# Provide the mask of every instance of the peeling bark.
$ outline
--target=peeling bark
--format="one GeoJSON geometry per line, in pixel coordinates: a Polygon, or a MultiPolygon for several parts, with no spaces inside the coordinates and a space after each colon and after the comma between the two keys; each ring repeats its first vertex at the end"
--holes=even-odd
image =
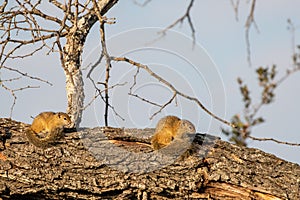
{"type": "Polygon", "coordinates": [[[280,159],[273,155],[251,148],[239,147],[220,140],[216,137],[204,134],[197,134],[190,146],[182,152],[176,150],[185,145],[177,142],[161,151],[154,152],[148,144],[155,129],[124,129],[104,128],[84,129],[78,132],[67,133],[65,138],[57,142],[56,146],[43,150],[28,143],[24,131],[27,125],[7,119],[0,119],[0,138],[6,143],[0,147],[0,197],[4,199],[10,198],[15,199],[247,199],[300,199],[300,166],[280,159]],[[166,159],[173,159],[172,163],[166,163],[166,159]],[[156,167],[148,169],[151,162],[156,167]],[[140,155],[131,160],[132,156],[140,155]]]}
{"type": "MultiPolygon", "coordinates": [[[[68,103],[67,113],[70,115],[75,126],[78,127],[81,121],[83,109],[84,101],[84,83],[81,70],[81,58],[82,52],[86,38],[89,32],[92,27],[97,21],[97,17],[95,13],[89,13],[84,16],[78,20],[74,20],[74,24],[68,33],[66,37],[66,43],[64,47],[64,65],[63,67],[65,72],[66,78],[66,88],[68,103]]],[[[119,1],[117,0],[102,0],[98,2],[98,6],[102,16],[114,5],[119,1]]]]}

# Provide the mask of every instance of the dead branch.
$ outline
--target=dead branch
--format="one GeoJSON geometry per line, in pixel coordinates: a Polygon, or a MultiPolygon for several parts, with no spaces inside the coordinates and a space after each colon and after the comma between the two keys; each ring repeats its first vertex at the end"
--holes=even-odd
{"type": "MultiPolygon", "coordinates": [[[[52,86],[50,82],[41,78],[32,76],[27,73],[22,72],[13,67],[7,66],[8,60],[19,59],[30,57],[46,48],[50,48],[46,41],[51,42],[58,37],[65,37],[69,27],[66,26],[65,19],[62,21],[54,15],[52,16],[41,11],[38,7],[41,6],[41,1],[27,1],[15,0],[16,6],[6,9],[7,0],[1,5],[0,20],[0,29],[1,37],[0,42],[1,46],[0,59],[0,65],[2,69],[5,69],[13,73],[19,74],[27,78],[45,83],[52,86]],[[28,45],[32,45],[32,48],[24,53],[19,53],[19,50],[28,45]],[[60,29],[60,31],[49,27],[47,24],[56,24],[60,29]],[[45,20],[49,23],[40,23],[41,19],[45,20]],[[20,39],[19,35],[23,35],[22,39],[20,39]]],[[[11,110],[11,114],[16,101],[16,96],[15,92],[30,88],[35,88],[38,86],[22,86],[17,89],[10,88],[2,83],[1,87],[10,93],[14,99],[14,101],[11,110]]]]}
{"type": "MultiPolygon", "coordinates": [[[[175,98],[178,95],[183,97],[194,102],[202,109],[211,116],[219,121],[232,127],[235,127],[235,125],[219,117],[210,111],[196,98],[185,94],[179,91],[170,83],[155,73],[147,66],[129,59],[125,57],[111,57],[111,61],[112,60],[119,62],[121,61],[124,62],[128,63],[139,68],[141,68],[145,70],[150,75],[156,79],[160,82],[165,85],[170,89],[171,89],[174,94],[171,98],[163,107],[165,107],[171,103],[175,98]]],[[[158,113],[156,113],[152,115],[151,118],[152,118],[158,113]]]]}
{"type": "MultiPolygon", "coordinates": [[[[250,30],[253,24],[258,33],[259,31],[259,29],[255,21],[254,15],[256,3],[256,0],[251,0],[250,9],[247,19],[245,23],[245,39],[246,43],[247,59],[249,66],[252,66],[251,61],[251,51],[250,34],[250,30]]],[[[238,16],[240,0],[230,0],[232,6],[234,10],[236,21],[238,21],[238,16]]]]}
{"type": "Polygon", "coordinates": [[[29,89],[39,88],[39,86],[30,86],[22,87],[14,89],[12,89],[5,85],[4,82],[11,82],[17,80],[18,80],[22,77],[16,77],[18,78],[14,78],[6,80],[0,80],[0,86],[5,90],[9,92],[13,98],[13,102],[10,108],[10,117],[11,119],[14,108],[15,105],[17,100],[16,92],[24,90],[29,89]]]}
{"type": "Polygon", "coordinates": [[[58,8],[65,12],[67,12],[67,10],[66,5],[64,5],[61,3],[55,0],[49,0],[49,2],[56,6],[58,8]]]}
{"type": "Polygon", "coordinates": [[[136,94],[132,93],[129,92],[128,95],[132,96],[138,99],[140,99],[140,100],[152,105],[159,107],[162,107],[164,105],[161,105],[152,101],[142,97],[136,94]]]}
{"type": "MultiPolygon", "coordinates": [[[[87,105],[83,107],[83,111],[85,109],[92,104],[92,102],[96,100],[99,96],[104,103],[105,103],[105,99],[103,95],[101,94],[106,90],[102,90],[97,87],[96,83],[92,77],[91,76],[94,69],[100,64],[103,57],[103,54],[101,54],[100,58],[97,60],[95,64],[93,64],[90,70],[87,75],[87,77],[91,82],[96,91],[97,94],[93,97],[87,105]]],[[[125,119],[119,114],[118,113],[112,105],[108,102],[108,106],[114,113],[114,114],[122,120],[124,121],[125,119]]],[[[111,88],[107,88],[107,90],[113,89],[115,87],[113,86],[109,87],[111,88]]],[[[115,86],[122,86],[122,84],[118,84],[115,86]]],[[[104,85],[103,83],[97,82],[97,84],[101,84],[104,85]]]]}
{"type": "Polygon", "coordinates": [[[137,0],[133,0],[133,3],[141,7],[144,7],[152,1],[153,0],[146,0],[142,3],[138,2],[137,0]]]}
{"type": "Polygon", "coordinates": [[[257,25],[255,21],[254,15],[256,0],[252,0],[250,12],[246,21],[245,27],[246,27],[245,31],[245,35],[247,50],[247,59],[250,67],[252,65],[251,62],[251,50],[250,41],[250,37],[249,35],[251,26],[254,25],[257,31],[259,32],[258,26],[257,25]]]}
{"type": "MultiPolygon", "coordinates": [[[[101,90],[97,88],[96,92],[97,94],[89,101],[90,102],[85,105],[87,106],[84,106],[83,110],[84,110],[92,104],[100,95],[100,94],[104,92],[106,90],[101,90]]],[[[111,86],[108,88],[106,89],[110,90],[114,89],[116,87],[123,86],[127,84],[127,82],[123,82],[125,83],[116,84],[112,86],[111,86]]],[[[99,82],[98,82],[97,84],[103,84],[99,82]]],[[[121,119],[125,120],[125,119],[121,117],[121,119]]]]}
{"type": "Polygon", "coordinates": [[[235,14],[236,21],[238,21],[238,12],[240,0],[236,0],[236,2],[233,1],[235,0],[230,0],[231,2],[231,4],[234,10],[235,14]]]}
{"type": "Polygon", "coordinates": [[[0,6],[0,13],[3,13],[7,4],[8,4],[8,0],[4,0],[3,4],[0,6]]]}
{"type": "Polygon", "coordinates": [[[0,67],[17,73],[23,76],[23,77],[27,77],[31,79],[37,80],[41,82],[43,82],[51,86],[52,86],[54,85],[50,82],[46,80],[42,79],[38,77],[32,76],[27,73],[21,72],[20,70],[14,69],[6,66],[2,66],[0,67]]]}
{"type": "Polygon", "coordinates": [[[132,96],[138,99],[140,99],[140,100],[152,105],[159,107],[161,107],[164,105],[159,105],[159,104],[154,102],[142,97],[137,94],[134,94],[133,89],[137,84],[137,77],[140,71],[140,68],[137,68],[137,70],[133,77],[133,83],[129,89],[129,91],[128,95],[132,96]]]}
{"type": "Polygon", "coordinates": [[[293,146],[300,146],[300,143],[294,143],[286,142],[274,139],[275,138],[260,138],[254,137],[249,135],[248,137],[253,140],[262,141],[270,141],[275,142],[279,144],[283,144],[293,146]]]}
{"type": "Polygon", "coordinates": [[[109,84],[110,74],[110,70],[112,67],[110,58],[106,45],[105,26],[107,19],[102,17],[97,3],[96,0],[93,0],[93,3],[96,10],[96,14],[100,23],[100,37],[101,41],[102,51],[101,55],[103,55],[105,59],[106,63],[106,76],[104,84],[105,88],[104,93],[105,91],[105,112],[104,114],[105,126],[108,126],[108,117],[109,99],[109,84]]]}
{"type": "Polygon", "coordinates": [[[195,34],[195,30],[194,26],[192,22],[191,15],[190,16],[191,9],[193,6],[194,0],[191,0],[184,15],[176,20],[171,24],[164,29],[165,30],[160,31],[160,33],[164,36],[165,36],[167,31],[171,29],[175,26],[180,23],[181,25],[185,19],[187,19],[189,26],[191,30],[191,33],[193,41],[193,45],[195,45],[196,39],[195,34]]]}

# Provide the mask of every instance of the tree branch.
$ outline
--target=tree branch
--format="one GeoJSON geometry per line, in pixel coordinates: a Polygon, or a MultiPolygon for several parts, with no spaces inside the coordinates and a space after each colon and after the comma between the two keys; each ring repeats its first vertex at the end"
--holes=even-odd
{"type": "MultiPolygon", "coordinates": [[[[171,102],[174,100],[174,96],[176,96],[178,95],[183,97],[194,102],[202,109],[208,114],[217,120],[223,123],[232,127],[235,127],[235,125],[219,117],[207,109],[197,98],[189,96],[179,91],[171,84],[161,77],[155,73],[147,66],[129,59],[125,57],[111,57],[111,60],[117,61],[117,62],[121,61],[126,62],[139,68],[141,68],[148,72],[149,74],[160,82],[165,85],[174,92],[174,94],[172,98],[167,102],[171,102]]],[[[165,103],[164,108],[166,105],[165,103]]]]}
{"type": "Polygon", "coordinates": [[[279,144],[283,144],[293,146],[300,146],[300,143],[293,143],[281,141],[271,138],[259,138],[248,135],[250,136],[247,137],[253,140],[262,141],[271,141],[275,142],[279,144]]]}
{"type": "Polygon", "coordinates": [[[133,3],[141,7],[144,7],[152,1],[153,0],[146,0],[142,3],[140,3],[136,0],[133,0],[133,3]]]}
{"type": "Polygon", "coordinates": [[[190,0],[190,2],[184,15],[168,26],[163,30],[159,32],[164,36],[165,34],[166,36],[166,32],[171,29],[175,26],[180,23],[182,24],[185,19],[189,20],[188,21],[189,27],[190,27],[193,41],[193,47],[195,44],[196,40],[195,33],[195,29],[191,19],[190,12],[191,12],[191,8],[193,7],[194,0],[190,0]]]}

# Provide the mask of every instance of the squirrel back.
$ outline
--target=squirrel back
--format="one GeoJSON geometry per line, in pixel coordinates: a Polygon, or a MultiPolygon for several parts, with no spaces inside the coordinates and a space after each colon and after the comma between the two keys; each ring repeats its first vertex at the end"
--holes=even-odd
{"type": "Polygon", "coordinates": [[[45,148],[49,147],[52,145],[63,136],[63,132],[64,128],[72,126],[71,125],[71,120],[69,116],[65,113],[61,112],[56,113],[52,112],[43,112],[36,116],[31,125],[26,132],[26,135],[29,141],[33,144],[38,147],[45,148]]]}
{"type": "Polygon", "coordinates": [[[174,139],[175,138],[181,138],[183,134],[188,133],[195,133],[196,131],[194,126],[190,121],[186,120],[182,120],[179,118],[175,116],[167,116],[161,119],[160,119],[156,126],[155,133],[151,141],[151,143],[154,149],[157,150],[166,146],[170,144],[174,139]]]}

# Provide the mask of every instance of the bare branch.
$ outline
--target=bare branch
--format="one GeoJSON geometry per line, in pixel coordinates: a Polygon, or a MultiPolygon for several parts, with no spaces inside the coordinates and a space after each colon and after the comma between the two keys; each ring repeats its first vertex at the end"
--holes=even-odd
{"type": "Polygon", "coordinates": [[[96,14],[100,23],[100,33],[102,49],[102,54],[104,57],[106,61],[106,70],[105,87],[105,111],[104,116],[105,122],[105,126],[108,126],[108,120],[109,96],[109,92],[108,87],[109,89],[110,70],[112,68],[110,59],[106,45],[105,38],[105,22],[102,17],[97,3],[96,0],[93,0],[94,7],[96,8],[96,14]]]}
{"type": "Polygon", "coordinates": [[[23,77],[21,76],[19,77],[8,79],[3,79],[5,80],[1,79],[0,80],[2,82],[10,82],[14,81],[19,80],[23,77]]]}
{"type": "MultiPolygon", "coordinates": [[[[106,90],[102,90],[98,89],[98,94],[95,95],[86,106],[84,106],[83,110],[87,109],[100,95],[101,94],[106,90]]],[[[109,90],[114,89],[114,88],[119,86],[123,86],[127,84],[127,82],[123,82],[125,83],[116,84],[108,88],[109,90]]],[[[102,84],[98,82],[97,84],[102,84]]],[[[124,120],[122,117],[121,118],[124,120]]]]}
{"type": "Polygon", "coordinates": [[[98,4],[96,1],[97,0],[92,0],[95,10],[95,12],[99,22],[100,22],[100,34],[102,50],[102,51],[100,59],[101,62],[102,56],[105,58],[106,64],[106,76],[104,84],[105,88],[104,92],[105,94],[105,112],[104,114],[105,126],[108,126],[108,108],[110,107],[114,109],[112,106],[109,106],[109,87],[110,71],[111,67],[112,69],[111,61],[106,45],[105,27],[105,23],[107,23],[111,24],[115,23],[114,19],[112,20],[105,17],[102,17],[101,14],[98,4]]]}
{"type": "Polygon", "coordinates": [[[293,62],[295,63],[296,58],[295,45],[296,47],[295,38],[295,34],[296,28],[294,24],[291,19],[289,19],[287,20],[288,26],[288,30],[290,30],[291,34],[291,46],[292,54],[293,62]]]}
{"type": "Polygon", "coordinates": [[[28,89],[40,88],[40,86],[25,86],[27,87],[23,87],[12,90],[14,92],[20,91],[28,89]]]}
{"type": "Polygon", "coordinates": [[[66,5],[64,5],[59,2],[55,0],[49,0],[49,2],[56,6],[58,8],[65,12],[67,12],[67,10],[66,5]]]}
{"type": "Polygon", "coordinates": [[[257,25],[255,21],[254,15],[256,0],[252,0],[250,12],[246,21],[245,28],[245,35],[247,50],[247,59],[250,67],[251,65],[252,67],[251,56],[251,52],[250,39],[249,35],[250,33],[250,29],[252,25],[253,24],[258,32],[259,32],[258,26],[257,25]]]}
{"type": "Polygon", "coordinates": [[[84,4],[85,5],[83,5],[79,3],[79,4],[82,9],[81,11],[80,9],[80,13],[84,13],[85,11],[89,12],[90,10],[88,7],[89,3],[90,5],[91,0],[87,0],[84,4]]]}
{"type": "Polygon", "coordinates": [[[238,21],[238,11],[240,0],[236,0],[236,2],[233,1],[235,0],[230,0],[231,2],[231,4],[234,10],[235,14],[236,21],[238,21]]]}
{"type": "Polygon", "coordinates": [[[133,77],[133,83],[130,88],[129,91],[129,93],[132,93],[132,89],[136,86],[137,82],[137,77],[140,71],[140,68],[137,68],[136,72],[133,77]]]}
{"type": "Polygon", "coordinates": [[[154,102],[144,98],[138,95],[139,94],[134,94],[133,91],[132,91],[135,86],[136,86],[137,82],[137,77],[140,71],[140,68],[137,68],[137,70],[133,77],[133,83],[129,89],[129,91],[128,95],[132,96],[141,100],[142,101],[143,101],[147,103],[158,107],[162,107],[162,105],[160,105],[154,102]]]}
{"type": "Polygon", "coordinates": [[[170,101],[168,101],[163,105],[160,107],[160,109],[151,116],[150,119],[152,119],[158,114],[167,106],[172,103],[175,98],[176,98],[177,92],[174,92],[173,96],[168,100],[170,101]]]}
{"type": "Polygon", "coordinates": [[[11,68],[6,66],[1,66],[1,67],[6,69],[17,73],[25,77],[27,77],[31,79],[37,80],[45,83],[51,86],[53,86],[53,84],[46,80],[44,80],[40,78],[32,76],[26,73],[20,71],[16,69],[11,68]]]}
{"type": "Polygon", "coordinates": [[[133,3],[139,6],[144,7],[149,3],[152,1],[150,0],[146,0],[142,3],[138,2],[137,0],[133,0],[133,3]]]}
{"type": "Polygon", "coordinates": [[[185,14],[160,32],[163,36],[167,34],[165,33],[170,29],[171,29],[175,26],[180,23],[181,25],[186,18],[188,20],[189,28],[190,26],[193,42],[193,46],[194,46],[196,41],[195,34],[195,29],[193,24],[191,18],[190,14],[192,6],[193,6],[194,0],[190,0],[190,2],[187,9],[185,14]]]}
{"type": "Polygon", "coordinates": [[[10,93],[13,98],[13,102],[10,108],[10,117],[12,117],[12,115],[15,105],[16,105],[17,97],[15,93],[15,92],[27,89],[39,88],[39,86],[29,86],[13,89],[11,89],[4,84],[4,82],[8,82],[16,80],[18,80],[22,77],[18,78],[16,78],[5,80],[1,80],[0,78],[0,86],[4,89],[10,93]]]}
{"type": "Polygon", "coordinates": [[[172,97],[170,101],[172,102],[177,94],[178,95],[190,100],[194,102],[202,109],[211,116],[219,121],[232,127],[235,127],[235,125],[217,116],[207,109],[197,98],[189,96],[179,91],[171,84],[155,73],[147,66],[129,59],[125,57],[111,57],[111,61],[112,60],[119,62],[121,61],[126,62],[132,65],[143,69],[160,82],[165,85],[174,92],[174,96],[172,97]]]}
{"type": "Polygon", "coordinates": [[[0,13],[3,13],[7,4],[8,4],[8,0],[4,0],[3,4],[0,6],[0,13]]]}
{"type": "Polygon", "coordinates": [[[252,0],[250,13],[249,13],[245,26],[246,28],[250,27],[253,22],[254,24],[254,12],[255,8],[256,0],[252,0]]]}
{"type": "MultiPolygon", "coordinates": [[[[140,99],[140,100],[152,105],[159,107],[162,107],[164,105],[160,105],[156,103],[146,99],[136,94],[130,92],[127,94],[136,98],[140,99]]],[[[152,115],[151,119],[153,117],[152,115]]]]}
{"type": "Polygon", "coordinates": [[[13,102],[10,108],[10,117],[12,117],[13,110],[16,103],[17,97],[15,94],[15,92],[11,89],[4,85],[2,81],[0,81],[0,84],[2,88],[3,88],[10,93],[13,98],[13,102]]]}
{"type": "Polygon", "coordinates": [[[293,146],[300,146],[300,143],[293,143],[280,141],[272,138],[260,138],[254,137],[249,135],[248,137],[253,140],[262,141],[271,141],[275,142],[279,144],[283,144],[293,146]]]}

